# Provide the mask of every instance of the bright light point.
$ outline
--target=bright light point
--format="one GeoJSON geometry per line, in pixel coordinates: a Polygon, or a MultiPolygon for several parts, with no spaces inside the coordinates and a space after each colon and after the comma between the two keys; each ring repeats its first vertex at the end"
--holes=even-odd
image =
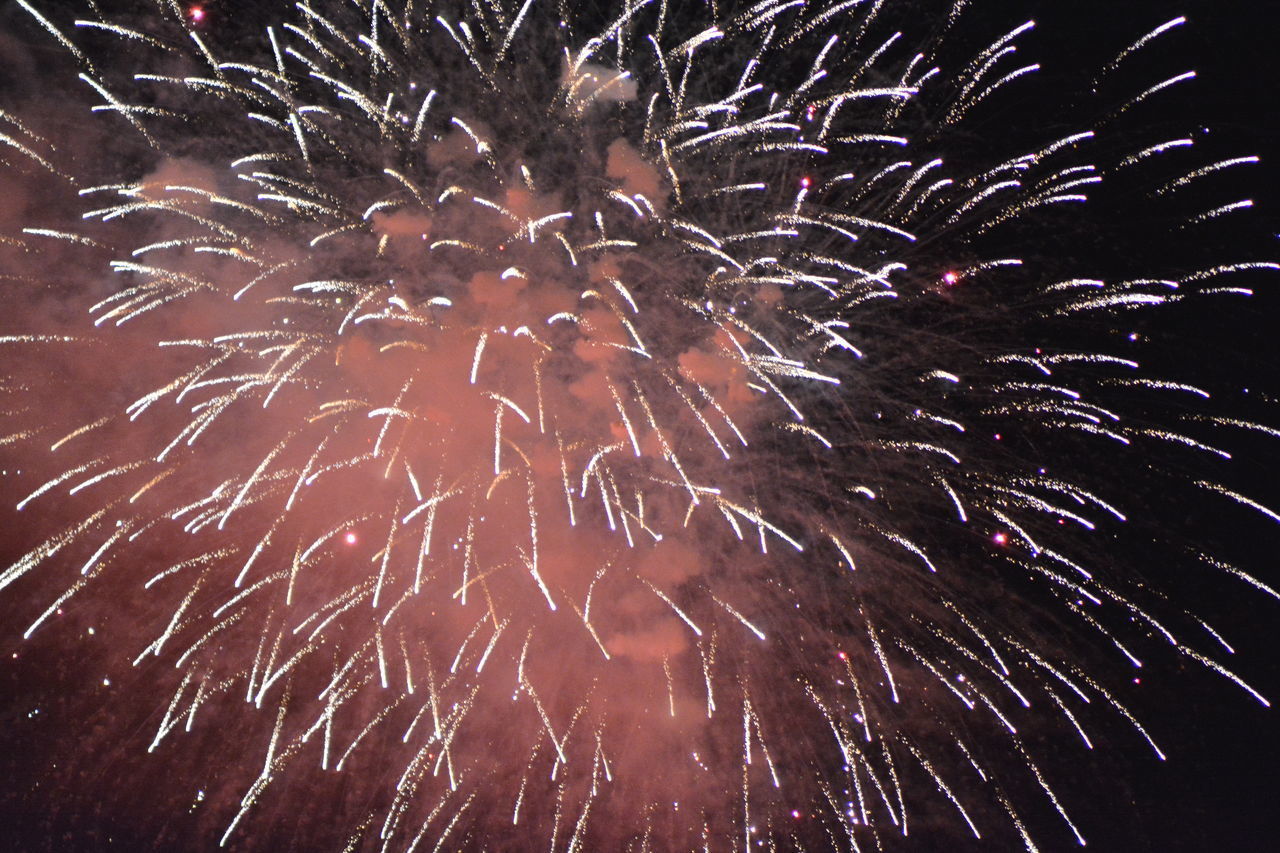
{"type": "Polygon", "coordinates": [[[843,661],[848,659],[848,655],[842,651],[837,654],[838,658],[843,661]]]}
{"type": "Polygon", "coordinates": [[[801,815],[800,811],[796,810],[792,810],[791,814],[793,818],[798,819],[802,816],[801,815]]]}
{"type": "Polygon", "coordinates": [[[811,185],[811,179],[808,177],[803,177],[800,182],[801,187],[805,189],[809,188],[811,185]]]}
{"type": "Polygon", "coordinates": [[[358,542],[357,535],[353,532],[347,532],[344,537],[345,543],[349,545],[353,545],[358,542]]]}
{"type": "Polygon", "coordinates": [[[1002,531],[993,535],[992,540],[998,545],[1004,546],[1008,541],[1008,534],[1002,531]]]}
{"type": "Polygon", "coordinates": [[[947,271],[942,277],[944,282],[949,286],[954,285],[959,281],[959,275],[954,271],[947,271]]]}
{"type": "Polygon", "coordinates": [[[198,6],[189,8],[188,13],[189,18],[194,22],[199,23],[204,19],[205,14],[203,8],[198,6]]]}

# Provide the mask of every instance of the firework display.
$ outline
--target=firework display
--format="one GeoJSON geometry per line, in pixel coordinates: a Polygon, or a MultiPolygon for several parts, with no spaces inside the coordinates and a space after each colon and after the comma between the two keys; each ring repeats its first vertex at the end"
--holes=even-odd
{"type": "Polygon", "coordinates": [[[1280,268],[1252,249],[1198,251],[1197,230],[1247,215],[1250,200],[1198,190],[1256,165],[1257,156],[1204,157],[1197,139],[1141,116],[1195,76],[1146,57],[1182,29],[1182,17],[1126,32],[1079,84],[1089,95],[1076,120],[1012,121],[1000,105],[1034,90],[1039,67],[1021,47],[1036,25],[990,23],[978,3],[823,0],[800,2],[308,0],[223,21],[178,3],[16,3],[7,11],[59,79],[56,105],[14,83],[0,91],[0,179],[12,198],[0,216],[0,272],[22,306],[0,326],[7,545],[0,590],[14,658],[49,634],[93,634],[84,701],[95,708],[107,754],[140,772],[177,772],[140,812],[172,815],[158,837],[242,849],[877,850],[954,836],[1000,847],[1084,844],[1089,829],[1054,782],[1067,749],[1165,752],[1126,692],[1147,660],[1204,670],[1265,705],[1268,699],[1233,669],[1227,635],[1173,595],[1182,578],[1213,577],[1260,598],[1277,593],[1181,523],[1183,508],[1208,502],[1250,523],[1280,516],[1242,483],[1234,453],[1280,436],[1141,347],[1164,311],[1241,299],[1280,268]],[[1179,250],[1146,251],[1140,232],[1179,250]]]}

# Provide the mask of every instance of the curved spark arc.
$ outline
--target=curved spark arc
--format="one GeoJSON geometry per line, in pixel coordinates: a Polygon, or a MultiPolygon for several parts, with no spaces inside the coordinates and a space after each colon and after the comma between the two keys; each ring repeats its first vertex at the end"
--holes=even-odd
{"type": "MultiPolygon", "coordinates": [[[[228,61],[174,8],[159,4],[154,33],[91,20],[79,28],[189,52],[197,67],[180,76],[144,75],[162,102],[239,110],[246,141],[213,170],[169,159],[146,177],[85,188],[84,226],[133,228],[146,238],[111,268],[126,283],[92,309],[96,328],[136,335],[187,360],[126,406],[127,421],[165,435],[137,458],[85,458],[39,485],[22,504],[83,491],[95,511],[28,553],[0,577],[6,587],[67,549],[86,548],[85,578],[115,568],[132,542],[158,542],[183,554],[146,581],[175,603],[139,656],[173,658],[181,678],[151,748],[207,703],[243,683],[246,700],[274,719],[264,764],[224,832],[227,841],[285,771],[310,759],[318,736],[321,768],[399,723],[406,752],[377,831],[384,841],[449,837],[479,798],[501,797],[500,730],[532,732],[514,763],[542,780],[511,805],[556,845],[581,846],[608,801],[602,771],[635,780],[640,761],[611,749],[614,732],[648,728],[650,713],[680,721],[652,735],[673,755],[692,741],[741,776],[741,809],[725,814],[718,789],[696,796],[686,831],[738,839],[760,818],[769,837],[787,837],[785,800],[845,835],[906,833],[908,803],[898,778],[923,775],[981,838],[942,747],[967,748],[952,715],[980,714],[1080,836],[1020,737],[1015,707],[1048,702],[1084,739],[1083,706],[1108,705],[1152,740],[1121,701],[995,617],[970,615],[950,597],[967,563],[943,559],[934,527],[889,509],[898,480],[917,480],[1001,560],[1044,582],[1045,598],[1137,667],[1130,616],[1185,656],[1260,694],[1174,633],[1057,528],[1112,529],[1123,514],[1090,486],[985,457],[989,423],[1017,423],[1071,447],[1170,443],[1213,455],[1227,452],[1179,431],[1146,428],[1118,412],[1108,382],[1184,391],[1131,359],[1083,349],[990,351],[958,361],[970,375],[937,371],[960,346],[903,374],[866,367],[886,355],[867,332],[901,304],[919,305],[1024,265],[1022,258],[981,258],[972,240],[1061,203],[1081,203],[1108,172],[1090,161],[1093,131],[1068,134],[974,171],[933,156],[934,141],[896,135],[903,105],[926,97],[949,128],[1036,68],[1013,61],[1022,26],[996,39],[955,79],[903,58],[869,29],[876,12],[856,4],[761,3],[722,22],[669,27],[665,4],[631,3],[589,38],[566,26],[562,74],[539,88],[520,79],[520,62],[556,24],[530,3],[454,12],[371,3],[331,9],[304,3],[253,61],[228,61]],[[804,677],[804,712],[832,732],[840,758],[785,769],[785,699],[770,696],[750,657],[761,647],[788,669],[839,648],[849,680],[804,677]],[[555,130],[580,141],[583,165],[507,131],[503,109],[534,102],[555,130]],[[819,567],[848,612],[785,617],[793,569],[819,567]],[[834,468],[849,484],[824,492],[752,471],[763,454],[834,468]],[[487,114],[444,85],[460,60],[496,108],[487,114]],[[943,274],[923,242],[950,239],[969,259],[943,274]],[[884,604],[904,582],[921,600],[904,616],[884,604]],[[868,388],[890,418],[847,411],[868,388]],[[199,330],[186,338],[161,333],[172,314],[199,330]],[[902,720],[934,715],[942,730],[916,733],[902,720]],[[872,167],[811,179],[860,156],[872,167]],[[759,197],[725,216],[723,197],[759,197]],[[810,39],[840,21],[850,34],[810,39]]],[[[1065,280],[1022,287],[1060,316],[1172,303],[1249,264],[1165,280],[1065,280]]],[[[161,152],[163,108],[133,104],[85,59],[84,83],[161,152]]],[[[20,127],[11,148],[46,169],[49,156],[20,127]]],[[[90,234],[32,227],[28,235],[80,246],[90,234]]],[[[1140,92],[1121,113],[1189,78],[1179,74],[1140,92]]],[[[1223,484],[1199,485],[1274,517],[1269,509],[1223,484]]],[[[1192,169],[1167,191],[1250,158],[1192,169]]],[[[997,785],[999,806],[1022,832],[1020,816],[997,785]]],[[[63,44],[71,37],[23,3],[63,44]]]]}

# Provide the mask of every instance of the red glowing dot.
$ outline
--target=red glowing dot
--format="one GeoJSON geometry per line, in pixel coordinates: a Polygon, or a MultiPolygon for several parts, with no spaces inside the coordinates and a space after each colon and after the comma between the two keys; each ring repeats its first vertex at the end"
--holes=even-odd
{"type": "Polygon", "coordinates": [[[809,188],[811,184],[811,179],[808,177],[803,177],[800,181],[801,187],[805,189],[809,188]]]}
{"type": "Polygon", "coordinates": [[[996,433],[995,435],[994,433],[994,439],[998,441],[1002,440],[1002,436],[1000,433],[996,433]]]}
{"type": "Polygon", "coordinates": [[[203,19],[205,14],[203,9],[198,6],[189,8],[188,15],[193,22],[201,22],[203,19]]]}
{"type": "Polygon", "coordinates": [[[801,812],[797,810],[792,810],[791,814],[793,818],[798,819],[801,817],[801,812]]]}
{"type": "Polygon", "coordinates": [[[957,273],[953,271],[947,271],[942,277],[944,282],[949,286],[958,283],[959,277],[957,273]]]}
{"type": "Polygon", "coordinates": [[[839,659],[843,661],[848,659],[847,654],[842,651],[837,654],[839,659]]]}
{"type": "Polygon", "coordinates": [[[356,544],[357,540],[357,535],[353,532],[349,532],[344,535],[344,540],[348,545],[352,545],[356,544]]]}
{"type": "Polygon", "coordinates": [[[1008,541],[1008,535],[1004,532],[997,532],[992,538],[995,543],[999,545],[1005,545],[1008,541]]]}

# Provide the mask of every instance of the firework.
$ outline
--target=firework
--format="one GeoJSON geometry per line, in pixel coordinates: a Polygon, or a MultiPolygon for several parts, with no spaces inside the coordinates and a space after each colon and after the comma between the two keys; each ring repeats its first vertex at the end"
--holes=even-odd
{"type": "MultiPolygon", "coordinates": [[[[1267,701],[1220,661],[1232,651],[1220,634],[1153,588],[1151,575],[1221,574],[1273,591],[1193,538],[1165,534],[1178,501],[1214,501],[1278,521],[1275,512],[1233,484],[1228,445],[1277,431],[1210,404],[1207,390],[1145,366],[1141,332],[1167,306],[1240,296],[1278,265],[1248,255],[1193,259],[1195,230],[1236,218],[1251,202],[1230,197],[1186,211],[1186,190],[1254,165],[1256,157],[1200,158],[1191,139],[1131,120],[1195,76],[1161,68],[1069,129],[993,131],[1004,99],[1038,72],[1018,49],[1034,25],[987,30],[962,0],[925,9],[881,2],[710,4],[308,3],[242,25],[169,2],[79,12],[18,0],[25,17],[80,79],[86,104],[0,114],[0,141],[13,185],[39,196],[2,244],[15,282],[60,307],[10,320],[3,341],[15,516],[27,537],[0,577],[24,637],[102,622],[106,707],[139,706],[146,729],[114,732],[126,766],[180,767],[181,786],[157,793],[155,810],[197,811],[195,834],[232,846],[343,844],[364,849],[742,849],[779,844],[856,851],[933,833],[1007,842],[1085,842],[1043,743],[1158,745],[1124,691],[1146,659],[1195,664],[1267,701]],[[1112,201],[1127,195],[1192,245],[1153,269],[1112,201]],[[1108,251],[1086,244],[1103,231],[1130,241],[1108,251]],[[323,804],[324,820],[297,819],[296,804],[323,804]],[[91,142],[55,123],[72,110],[91,142]]],[[[1132,37],[1087,85],[1105,94],[1132,84],[1130,69],[1184,23],[1180,18],[1132,37]]]]}

